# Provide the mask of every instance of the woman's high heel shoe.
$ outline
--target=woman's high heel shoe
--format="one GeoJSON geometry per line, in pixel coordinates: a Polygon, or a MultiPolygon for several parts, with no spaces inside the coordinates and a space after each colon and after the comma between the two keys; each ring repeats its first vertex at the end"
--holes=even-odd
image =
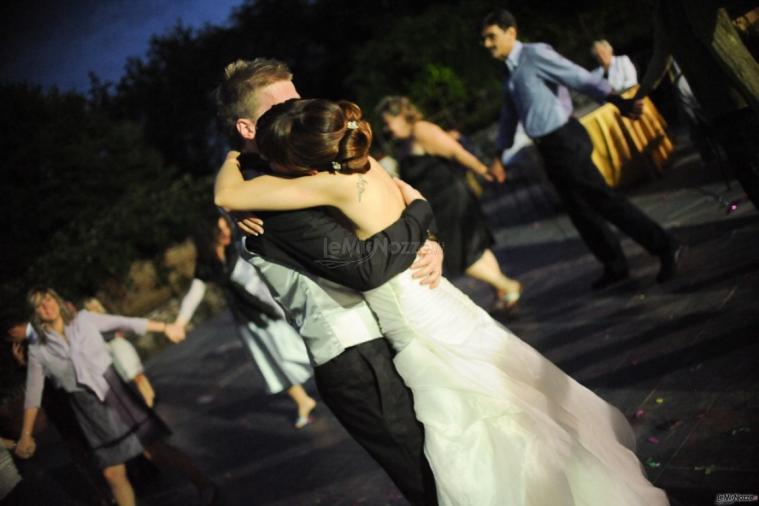
{"type": "Polygon", "coordinates": [[[294,424],[295,429],[301,429],[312,423],[314,421],[314,417],[311,414],[318,404],[312,399],[308,399],[308,407],[305,413],[299,415],[294,424]]]}
{"type": "Polygon", "coordinates": [[[314,422],[314,417],[310,415],[306,416],[299,416],[296,420],[293,426],[297,429],[301,429],[314,422]]]}

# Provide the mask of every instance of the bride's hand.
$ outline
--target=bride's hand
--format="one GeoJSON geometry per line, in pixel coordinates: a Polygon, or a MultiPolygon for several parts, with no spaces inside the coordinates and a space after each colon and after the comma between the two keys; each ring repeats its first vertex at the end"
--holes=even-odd
{"type": "Polygon", "coordinates": [[[400,190],[407,206],[413,201],[419,199],[426,200],[422,194],[417,190],[402,180],[398,178],[393,178],[396,184],[400,190]]]}

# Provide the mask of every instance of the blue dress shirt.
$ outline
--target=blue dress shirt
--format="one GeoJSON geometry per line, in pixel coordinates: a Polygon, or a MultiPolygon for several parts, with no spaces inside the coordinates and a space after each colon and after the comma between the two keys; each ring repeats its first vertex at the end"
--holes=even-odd
{"type": "Polygon", "coordinates": [[[571,99],[567,88],[571,88],[590,97],[599,102],[603,102],[612,91],[611,85],[600,76],[596,76],[557,53],[551,46],[543,43],[524,43],[516,41],[505,63],[507,70],[503,85],[503,103],[501,112],[497,148],[501,150],[511,147],[518,122],[521,121],[528,136],[534,139],[549,134],[566,124],[572,112],[571,99]]]}

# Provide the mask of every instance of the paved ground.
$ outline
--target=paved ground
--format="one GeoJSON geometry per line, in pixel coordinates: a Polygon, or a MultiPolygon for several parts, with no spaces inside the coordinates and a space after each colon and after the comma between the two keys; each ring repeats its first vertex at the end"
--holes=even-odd
{"type": "MultiPolygon", "coordinates": [[[[661,179],[647,182],[629,193],[634,202],[673,232],[687,247],[678,278],[663,286],[654,282],[659,263],[627,238],[622,242],[632,267],[632,279],[617,288],[594,294],[587,287],[600,270],[563,214],[553,215],[550,199],[522,198],[541,191],[523,184],[522,192],[499,193],[485,198],[485,207],[497,234],[498,254],[506,271],[523,281],[526,293],[517,312],[496,316],[570,374],[631,416],[638,438],[638,454],[652,480],[683,506],[714,504],[718,493],[759,494],[759,402],[755,393],[759,377],[759,214],[746,202],[727,215],[724,204],[743,196],[736,184],[727,190],[715,168],[706,168],[690,151],[679,151],[675,163],[661,179]],[[510,217],[521,216],[516,226],[510,217]]],[[[293,409],[285,396],[264,396],[261,376],[246,358],[227,313],[197,327],[183,344],[170,348],[149,362],[148,371],[158,393],[158,411],[174,430],[173,442],[192,456],[223,487],[227,505],[296,506],[301,505],[378,506],[407,504],[377,466],[350,439],[324,406],[316,411],[316,422],[301,432],[292,429],[293,409]]],[[[159,475],[144,465],[131,465],[143,483],[140,491],[143,504],[168,506],[194,504],[193,489],[176,477],[159,475]]],[[[66,469],[66,457],[55,440],[39,457],[48,469],[66,469]]],[[[456,283],[484,307],[491,304],[492,296],[484,285],[461,279],[456,283]]],[[[71,483],[61,485],[84,500],[71,483]]]]}

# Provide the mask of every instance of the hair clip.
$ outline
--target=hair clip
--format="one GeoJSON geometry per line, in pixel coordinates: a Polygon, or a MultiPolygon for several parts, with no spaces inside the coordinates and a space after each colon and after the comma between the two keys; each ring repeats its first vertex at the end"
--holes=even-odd
{"type": "Polygon", "coordinates": [[[357,121],[352,120],[347,122],[347,128],[352,130],[358,128],[358,124],[357,121]]]}
{"type": "Polygon", "coordinates": [[[331,164],[333,170],[340,171],[342,168],[342,166],[340,162],[336,161],[332,161],[331,164]]]}

